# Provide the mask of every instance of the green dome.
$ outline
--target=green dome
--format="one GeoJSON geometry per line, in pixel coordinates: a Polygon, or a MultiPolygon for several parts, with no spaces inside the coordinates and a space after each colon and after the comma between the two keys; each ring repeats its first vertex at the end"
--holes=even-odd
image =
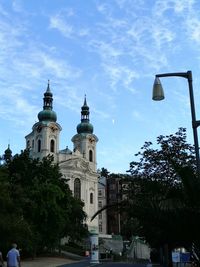
{"type": "Polygon", "coordinates": [[[56,113],[53,110],[53,95],[50,90],[49,82],[48,80],[48,84],[46,92],[44,94],[43,103],[43,110],[38,113],[38,118],[41,123],[41,121],[44,122],[56,122],[57,118],[57,117],[56,113]]]}
{"type": "Polygon", "coordinates": [[[10,145],[7,146],[9,147],[5,150],[4,155],[3,157],[6,163],[9,163],[11,161],[12,157],[12,152],[10,148],[10,145]]]}
{"type": "Polygon", "coordinates": [[[57,118],[57,117],[56,113],[52,110],[46,110],[48,109],[44,110],[43,110],[39,112],[38,117],[39,121],[51,121],[56,122],[57,118]]]}
{"type": "Polygon", "coordinates": [[[4,151],[5,155],[12,155],[12,152],[9,146],[8,147],[5,151],[5,153],[4,151]]]}
{"type": "Polygon", "coordinates": [[[92,134],[93,132],[93,125],[91,123],[87,122],[81,122],[81,123],[77,125],[77,133],[79,134],[84,133],[88,133],[92,134]]]}

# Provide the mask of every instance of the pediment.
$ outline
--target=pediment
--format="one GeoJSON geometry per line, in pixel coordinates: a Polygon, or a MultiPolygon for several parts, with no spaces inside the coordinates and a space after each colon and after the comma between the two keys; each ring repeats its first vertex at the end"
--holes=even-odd
{"type": "Polygon", "coordinates": [[[83,159],[78,157],[74,158],[71,158],[59,163],[60,168],[63,169],[68,169],[77,170],[85,172],[87,171],[91,171],[89,164],[89,162],[87,162],[83,159]]]}

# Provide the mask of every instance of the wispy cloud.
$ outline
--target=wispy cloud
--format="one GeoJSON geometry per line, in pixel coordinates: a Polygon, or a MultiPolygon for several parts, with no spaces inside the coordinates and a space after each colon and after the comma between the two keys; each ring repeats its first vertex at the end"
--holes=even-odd
{"type": "Polygon", "coordinates": [[[61,15],[55,15],[50,18],[50,28],[55,29],[56,29],[60,32],[61,32],[62,35],[67,38],[71,38],[73,35],[74,31],[72,26],[68,24],[64,20],[61,15]]]}

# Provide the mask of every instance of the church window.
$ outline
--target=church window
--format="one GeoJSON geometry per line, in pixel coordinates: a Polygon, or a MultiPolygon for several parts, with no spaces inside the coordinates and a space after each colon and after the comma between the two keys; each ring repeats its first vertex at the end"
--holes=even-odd
{"type": "Polygon", "coordinates": [[[103,229],[102,228],[102,223],[100,223],[99,226],[99,231],[101,234],[103,229]]]}
{"type": "Polygon", "coordinates": [[[78,199],[81,199],[81,184],[80,179],[76,178],[74,181],[74,197],[78,199]]]}
{"type": "Polygon", "coordinates": [[[32,140],[32,148],[34,148],[34,140],[32,140]]]}
{"type": "Polygon", "coordinates": [[[102,208],[102,201],[99,201],[98,203],[98,207],[101,208],[102,208]]]}
{"type": "Polygon", "coordinates": [[[52,140],[50,142],[50,152],[55,152],[55,142],[56,141],[52,140]]]}
{"type": "Polygon", "coordinates": [[[93,204],[93,193],[90,193],[90,204],[93,204]]]}
{"type": "Polygon", "coordinates": [[[38,143],[38,152],[41,152],[41,140],[39,138],[38,143]]]}
{"type": "Polygon", "coordinates": [[[91,150],[89,150],[89,161],[92,162],[93,162],[93,151],[91,150]]]}
{"type": "Polygon", "coordinates": [[[102,196],[102,190],[100,188],[98,191],[98,195],[99,197],[102,196]]]}
{"type": "Polygon", "coordinates": [[[27,144],[27,148],[30,148],[30,141],[28,139],[27,144]]]}

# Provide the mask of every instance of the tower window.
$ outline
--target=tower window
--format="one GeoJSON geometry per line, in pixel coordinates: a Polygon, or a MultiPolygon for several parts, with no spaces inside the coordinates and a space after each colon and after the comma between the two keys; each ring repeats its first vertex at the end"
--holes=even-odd
{"type": "Polygon", "coordinates": [[[55,142],[56,141],[52,140],[50,142],[50,152],[55,152],[55,142]]]}
{"type": "Polygon", "coordinates": [[[34,140],[32,140],[32,149],[34,149],[34,140]]]}
{"type": "Polygon", "coordinates": [[[81,199],[81,184],[80,179],[76,178],[74,181],[74,197],[78,199],[81,199]]]}
{"type": "Polygon", "coordinates": [[[27,148],[30,148],[30,141],[28,139],[27,144],[27,148]]]}
{"type": "Polygon", "coordinates": [[[102,227],[102,223],[99,223],[99,231],[101,234],[103,230],[102,227]]]}
{"type": "Polygon", "coordinates": [[[90,193],[90,204],[93,204],[93,193],[90,193]]]}
{"type": "Polygon", "coordinates": [[[93,162],[93,151],[91,150],[89,150],[89,161],[92,162],[93,162]]]}
{"type": "Polygon", "coordinates": [[[41,150],[41,140],[39,138],[38,143],[38,152],[42,151],[41,150]]]}

